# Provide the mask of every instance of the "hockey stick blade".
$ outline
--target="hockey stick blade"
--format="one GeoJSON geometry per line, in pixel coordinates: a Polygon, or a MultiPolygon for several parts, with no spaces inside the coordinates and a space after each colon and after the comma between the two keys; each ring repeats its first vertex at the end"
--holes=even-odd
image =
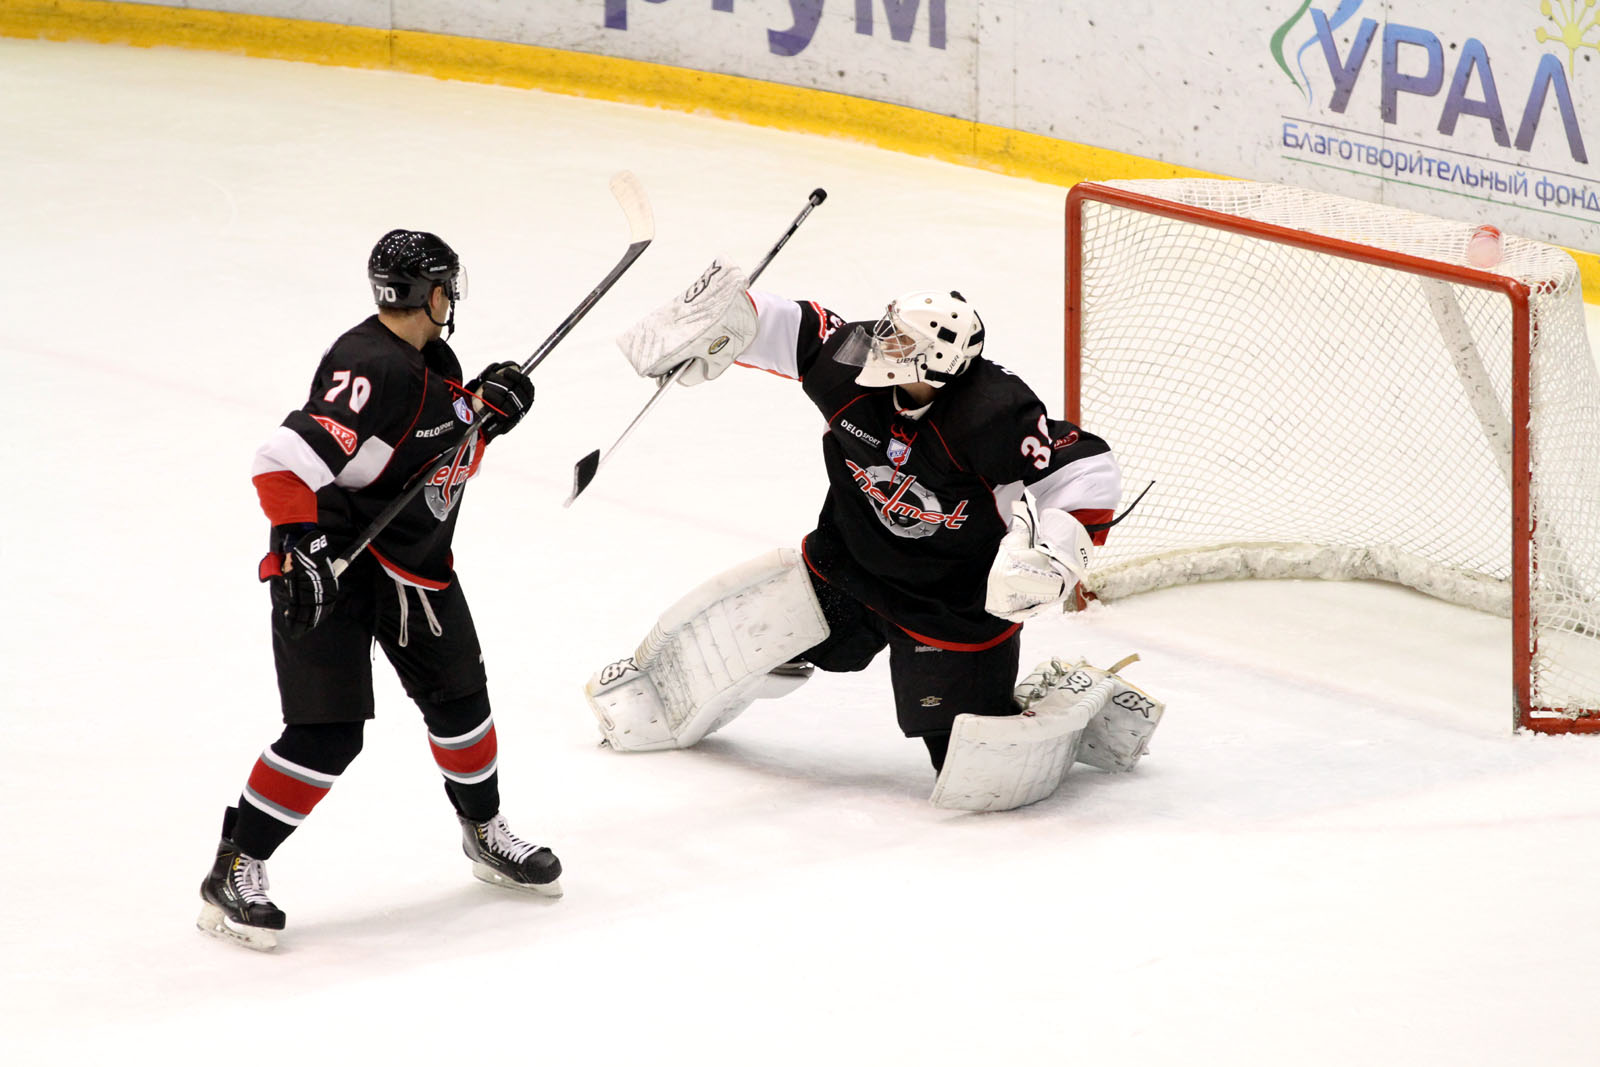
{"type": "MultiPolygon", "coordinates": [[[[655,393],[603,455],[597,449],[584,457],[575,466],[573,491],[562,506],[569,507],[594,479],[600,467],[621,445],[672,385],[676,384],[691,364],[686,362],[674,370],[669,377],[660,383],[655,393]]],[[[796,217],[788,228],[750,274],[746,282],[747,289],[756,281],[773,259],[816,207],[825,201],[827,194],[820,186],[809,195],[807,204],[796,217]]]]}
{"type": "Polygon", "coordinates": [[[584,457],[575,465],[574,476],[574,484],[572,492],[564,503],[564,507],[569,506],[594,478],[598,471],[601,455],[597,448],[584,457]]]}
{"type": "MultiPolygon", "coordinates": [[[[629,227],[630,244],[615,266],[558,326],[521,367],[523,374],[529,374],[541,363],[631,266],[652,242],[654,234],[653,213],[641,183],[630,171],[620,171],[609,182],[610,191],[623,211],[629,227]]],[[[462,445],[456,445],[446,449],[417,471],[404,490],[390,502],[347,549],[329,564],[336,578],[346,571],[351,563],[424,488],[424,474],[435,469],[462,445]]],[[[479,432],[482,420],[476,420],[469,430],[465,442],[469,443],[479,432]]]]}
{"type": "Polygon", "coordinates": [[[631,172],[623,171],[616,174],[610,181],[611,192],[622,208],[630,229],[630,244],[618,263],[567,317],[522,366],[523,374],[529,374],[577,324],[654,240],[653,212],[638,180],[631,172]]]}

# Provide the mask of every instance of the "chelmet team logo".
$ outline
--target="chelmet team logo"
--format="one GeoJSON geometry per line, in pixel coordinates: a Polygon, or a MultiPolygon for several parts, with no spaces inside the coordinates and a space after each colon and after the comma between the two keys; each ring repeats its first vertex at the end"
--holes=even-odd
{"type": "Polygon", "coordinates": [[[886,528],[897,536],[913,539],[929,537],[941,528],[958,529],[966,522],[966,500],[959,502],[952,511],[947,511],[936,495],[920,484],[915,476],[899,477],[894,466],[878,465],[864,468],[847,459],[847,464],[859,489],[872,503],[874,512],[886,528]]]}
{"type": "Polygon", "coordinates": [[[448,458],[436,464],[427,477],[422,493],[425,503],[436,519],[443,521],[459,500],[459,488],[476,473],[481,460],[481,451],[476,440],[463,441],[448,458]]]}

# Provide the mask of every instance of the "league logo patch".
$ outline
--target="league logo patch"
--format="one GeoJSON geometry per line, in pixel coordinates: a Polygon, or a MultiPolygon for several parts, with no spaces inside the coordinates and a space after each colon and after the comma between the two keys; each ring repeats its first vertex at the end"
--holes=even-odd
{"type": "Polygon", "coordinates": [[[916,432],[908,432],[897,426],[891,428],[891,438],[886,449],[887,458],[895,465],[897,469],[903,465],[909,456],[912,444],[917,436],[916,432]]]}
{"type": "Polygon", "coordinates": [[[323,427],[335,440],[345,455],[353,455],[357,444],[357,436],[354,431],[331,419],[323,416],[312,416],[313,420],[323,427]]]}
{"type": "Polygon", "coordinates": [[[466,397],[458,395],[453,402],[453,408],[459,421],[466,425],[470,425],[474,420],[474,415],[466,397]]]}

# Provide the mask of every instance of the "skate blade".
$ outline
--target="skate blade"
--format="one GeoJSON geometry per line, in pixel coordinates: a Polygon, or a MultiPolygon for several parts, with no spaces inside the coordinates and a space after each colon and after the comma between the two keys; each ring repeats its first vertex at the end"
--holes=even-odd
{"type": "Polygon", "coordinates": [[[232,942],[257,951],[272,951],[277,945],[276,932],[263,928],[245,926],[231,922],[218,906],[205,903],[196,921],[197,928],[202,932],[222,940],[232,942]]]}
{"type": "Polygon", "coordinates": [[[474,877],[489,884],[524,892],[530,892],[549,897],[559,897],[564,894],[558,879],[542,884],[535,884],[518,882],[507,877],[487,865],[474,863],[473,868],[474,877]]]}

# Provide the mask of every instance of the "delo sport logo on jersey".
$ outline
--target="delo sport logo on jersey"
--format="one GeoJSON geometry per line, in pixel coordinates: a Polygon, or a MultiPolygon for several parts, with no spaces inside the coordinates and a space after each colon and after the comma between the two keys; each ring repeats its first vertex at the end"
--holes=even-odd
{"type": "Polygon", "coordinates": [[[880,439],[860,429],[845,419],[839,419],[839,425],[845,432],[865,442],[875,448],[881,445],[880,439]]]}
{"type": "Polygon", "coordinates": [[[930,536],[941,528],[958,529],[965,523],[967,501],[963,500],[951,511],[947,511],[940,501],[913,476],[899,479],[896,468],[880,465],[864,468],[854,462],[845,460],[858,488],[872,503],[874,512],[886,528],[897,536],[914,539],[930,536]]]}
{"type": "Polygon", "coordinates": [[[1287,0],[1295,9],[1270,38],[1271,58],[1305,105],[1301,115],[1283,115],[1278,141],[1291,160],[1483,201],[1490,200],[1592,223],[1600,217],[1600,191],[1590,171],[1580,105],[1592,105],[1600,91],[1600,71],[1582,62],[1586,50],[1600,51],[1600,12],[1592,0],[1503,0],[1491,5],[1428,5],[1419,0],[1367,4],[1365,0],[1287,0]]]}

